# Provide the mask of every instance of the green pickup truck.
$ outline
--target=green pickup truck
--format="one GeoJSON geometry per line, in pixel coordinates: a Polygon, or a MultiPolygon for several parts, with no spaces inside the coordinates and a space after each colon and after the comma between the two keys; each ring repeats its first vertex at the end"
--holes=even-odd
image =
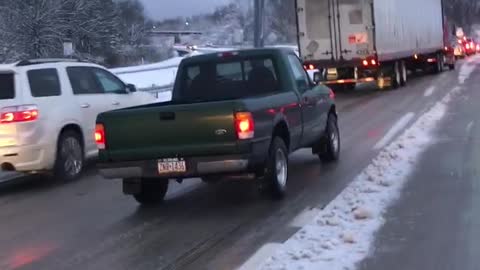
{"type": "Polygon", "coordinates": [[[174,179],[180,182],[185,179],[199,177],[208,182],[228,176],[251,175],[258,179],[261,189],[277,199],[283,198],[287,188],[289,154],[301,148],[309,148],[325,162],[338,161],[340,149],[340,140],[333,92],[325,86],[313,84],[296,54],[288,49],[252,49],[196,56],[184,59],[180,64],[174,87],[172,101],[164,103],[146,105],[102,113],[98,116],[95,137],[99,150],[99,171],[106,178],[123,180],[123,192],[132,196],[141,204],[153,204],[162,202],[168,189],[169,180],[174,179]]]}

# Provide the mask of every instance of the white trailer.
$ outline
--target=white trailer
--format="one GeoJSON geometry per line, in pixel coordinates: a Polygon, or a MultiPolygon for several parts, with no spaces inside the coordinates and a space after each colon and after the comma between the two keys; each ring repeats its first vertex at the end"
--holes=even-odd
{"type": "Polygon", "coordinates": [[[342,84],[351,87],[360,82],[377,81],[381,87],[386,86],[398,87],[407,83],[407,69],[429,69],[436,72],[440,72],[445,64],[454,69],[454,63],[446,45],[447,32],[445,32],[442,0],[296,0],[298,35],[300,54],[307,69],[319,70],[315,79],[329,85],[342,84]]]}

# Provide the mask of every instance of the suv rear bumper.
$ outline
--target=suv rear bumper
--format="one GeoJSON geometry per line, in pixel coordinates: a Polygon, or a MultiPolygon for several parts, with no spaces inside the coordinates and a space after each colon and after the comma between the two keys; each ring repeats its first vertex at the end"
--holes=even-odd
{"type": "Polygon", "coordinates": [[[0,147],[0,165],[5,166],[11,165],[15,171],[24,172],[41,171],[48,170],[52,169],[54,162],[54,154],[55,148],[42,145],[26,145],[24,146],[18,146],[0,147]]]}
{"type": "Polygon", "coordinates": [[[185,158],[186,164],[186,172],[178,173],[160,174],[158,170],[158,160],[137,161],[125,162],[120,162],[98,163],[97,166],[101,175],[108,179],[148,178],[188,178],[219,174],[249,173],[253,163],[247,155],[237,155],[235,156],[194,157],[190,158],[185,158]]]}

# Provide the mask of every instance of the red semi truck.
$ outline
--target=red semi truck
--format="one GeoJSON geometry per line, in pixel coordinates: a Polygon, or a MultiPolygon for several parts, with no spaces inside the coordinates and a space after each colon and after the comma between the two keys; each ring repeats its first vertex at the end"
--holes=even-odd
{"type": "Polygon", "coordinates": [[[443,13],[443,4],[441,0],[296,0],[298,39],[301,57],[307,69],[319,71],[314,74],[315,81],[324,83],[334,88],[340,86],[346,88],[354,88],[357,83],[366,82],[377,82],[380,88],[388,87],[395,88],[405,85],[408,79],[408,70],[415,71],[419,69],[440,73],[446,65],[451,69],[455,69],[455,62],[454,51],[449,41],[450,31],[443,13]]]}

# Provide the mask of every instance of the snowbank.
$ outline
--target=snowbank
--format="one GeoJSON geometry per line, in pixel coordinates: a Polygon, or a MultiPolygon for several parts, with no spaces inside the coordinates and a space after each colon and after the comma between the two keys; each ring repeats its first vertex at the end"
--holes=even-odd
{"type": "Polygon", "coordinates": [[[174,67],[178,66],[183,58],[181,57],[176,57],[157,63],[144,65],[127,67],[110,69],[112,72],[118,75],[124,73],[128,73],[141,72],[147,70],[157,69],[161,69],[170,67],[174,67]]]}
{"type": "MultiPolygon", "coordinates": [[[[308,225],[304,227],[290,239],[282,245],[276,254],[267,260],[260,268],[265,270],[296,269],[322,269],[337,270],[354,269],[356,264],[366,257],[371,249],[375,233],[384,223],[383,216],[386,210],[400,195],[402,189],[414,167],[420,155],[432,141],[432,134],[438,121],[444,116],[447,109],[447,103],[461,91],[461,87],[456,87],[432,108],[420,118],[397,139],[384,149],[360,175],[335,199],[323,210],[319,210],[319,215],[308,225]]],[[[466,80],[473,70],[469,67],[463,67],[466,80]]]]}

